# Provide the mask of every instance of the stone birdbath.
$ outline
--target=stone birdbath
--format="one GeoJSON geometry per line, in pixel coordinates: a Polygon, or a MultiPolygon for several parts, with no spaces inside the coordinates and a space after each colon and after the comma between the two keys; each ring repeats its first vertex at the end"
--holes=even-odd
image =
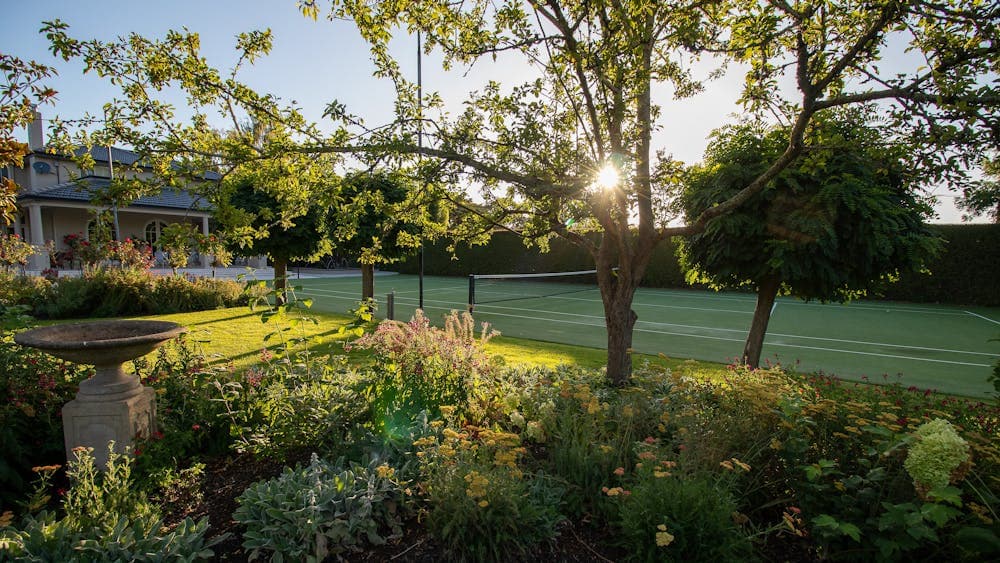
{"type": "Polygon", "coordinates": [[[62,414],[67,460],[73,460],[72,450],[77,447],[92,447],[97,467],[105,467],[108,456],[108,442],[113,440],[118,453],[128,452],[136,436],[150,436],[156,429],[155,390],[141,385],[137,375],[124,372],[124,363],[148,354],[166,342],[188,330],[174,322],[141,320],[110,320],[94,322],[62,324],[37,328],[16,334],[14,340],[18,344],[39,349],[53,356],[71,362],[95,366],[95,374],[81,383],[76,398],[63,407],[62,414]]]}

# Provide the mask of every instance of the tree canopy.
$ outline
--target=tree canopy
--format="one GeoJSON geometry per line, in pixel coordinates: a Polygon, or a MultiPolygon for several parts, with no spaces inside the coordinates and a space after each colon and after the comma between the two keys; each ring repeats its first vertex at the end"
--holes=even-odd
{"type": "MultiPolygon", "coordinates": [[[[0,167],[13,166],[21,166],[23,157],[28,153],[29,149],[27,145],[16,140],[13,136],[14,129],[28,126],[34,119],[36,105],[50,102],[56,95],[55,91],[42,83],[57,73],[54,69],[46,65],[33,61],[27,61],[12,55],[0,52],[0,112],[0,167]]],[[[10,178],[0,178],[0,223],[7,225],[13,221],[18,187],[10,178]]]]}
{"type": "MultiPolygon", "coordinates": [[[[198,35],[174,31],[161,41],[131,35],[112,42],[75,40],[58,21],[46,26],[55,52],[67,58],[80,57],[88,70],[107,76],[126,94],[116,105],[115,132],[173,176],[179,175],[163,162],[178,157],[186,164],[180,171],[200,171],[216,161],[241,162],[278,158],[287,153],[351,153],[363,159],[405,158],[418,153],[428,158],[423,170],[453,186],[480,186],[484,212],[466,212],[455,236],[481,235],[490,228],[512,229],[541,242],[554,233],[588,249],[596,264],[608,331],[608,377],[623,384],[631,373],[632,298],[656,245],[666,237],[700,233],[715,219],[740,207],[795,161],[807,146],[812,120],[835,108],[878,101],[885,120],[881,134],[907,144],[908,166],[928,181],[964,182],[966,165],[976,163],[999,140],[996,46],[1000,5],[972,0],[721,1],[650,2],[646,0],[606,1],[489,2],[304,0],[298,4],[306,16],[351,19],[370,46],[378,77],[390,78],[397,87],[396,122],[388,127],[369,127],[334,99],[324,115],[335,128],[331,134],[306,121],[298,109],[238,82],[237,70],[270,50],[269,32],[249,32],[238,37],[239,63],[228,75],[211,68],[199,54],[198,35]],[[728,199],[679,225],[671,223],[670,200],[676,193],[678,166],[665,147],[653,146],[653,132],[671,125],[660,120],[663,104],[704,92],[706,82],[728,71],[745,75],[741,101],[748,112],[785,124],[782,152],[728,199]],[[426,51],[440,53],[445,66],[469,66],[509,57],[535,74],[522,84],[491,82],[469,95],[461,113],[449,116],[440,97],[407,80],[389,51],[389,39],[399,31],[422,34],[426,51]],[[225,115],[241,113],[284,123],[294,137],[252,148],[236,143],[215,143],[205,135],[207,111],[225,115]],[[168,104],[157,101],[160,88],[177,85],[187,93],[196,117],[180,124],[168,104]],[[613,189],[596,189],[595,172],[611,163],[621,179],[613,189]],[[889,65],[882,60],[904,50],[915,64],[889,65]]],[[[463,198],[448,196],[458,206],[463,198]]]]}
{"type": "MultiPolygon", "coordinates": [[[[901,273],[922,269],[939,249],[941,240],[922,222],[932,213],[929,205],[916,196],[910,171],[904,167],[904,147],[883,143],[877,128],[866,122],[866,112],[840,112],[818,121],[808,135],[811,149],[738,209],[711,222],[704,231],[681,240],[678,250],[689,280],[721,289],[750,288],[758,293],[756,310],[742,356],[744,362],[756,368],[776,294],[783,292],[805,299],[845,301],[862,295],[901,273]]],[[[686,173],[685,191],[681,199],[686,216],[692,217],[728,199],[780,153],[787,132],[745,123],[716,132],[702,164],[686,173]]]]}
{"type": "Polygon", "coordinates": [[[407,222],[399,218],[413,217],[413,213],[407,213],[404,207],[410,204],[409,195],[413,188],[402,175],[380,171],[363,171],[346,176],[341,185],[340,195],[342,204],[329,213],[328,224],[335,247],[354,256],[361,265],[362,273],[362,299],[374,298],[374,265],[392,263],[413,253],[420,247],[421,224],[414,222],[407,222]]]}

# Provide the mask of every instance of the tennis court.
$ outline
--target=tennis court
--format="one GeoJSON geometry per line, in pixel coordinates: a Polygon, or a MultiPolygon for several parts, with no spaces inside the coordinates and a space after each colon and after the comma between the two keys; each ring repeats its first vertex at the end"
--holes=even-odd
{"type": "MultiPolygon", "coordinates": [[[[933,389],[946,388],[949,392],[974,397],[988,397],[994,388],[986,380],[1000,355],[1000,342],[989,341],[1000,336],[1000,309],[867,301],[859,301],[844,305],[812,303],[781,297],[776,301],[761,359],[790,366],[798,362],[798,371],[810,372],[821,371],[851,379],[881,381],[886,374],[894,382],[898,373],[902,385],[933,389]]],[[[756,302],[753,295],[685,290],[639,288],[632,306],[638,316],[632,347],[638,352],[721,362],[727,362],[740,355],[756,302]]],[[[597,287],[529,281],[499,286],[477,285],[476,321],[488,321],[503,335],[601,348],[606,346],[603,311],[597,287]],[[533,297],[537,293],[560,293],[544,297],[533,297]]],[[[355,306],[361,293],[359,277],[294,280],[302,289],[299,295],[314,299],[313,309],[342,313],[355,306]]],[[[426,276],[424,287],[424,310],[434,321],[449,311],[468,308],[468,279],[426,276]]],[[[418,280],[417,276],[388,275],[376,277],[376,292],[380,305],[379,316],[385,316],[386,293],[395,292],[395,318],[408,320],[418,304],[418,280]]]]}

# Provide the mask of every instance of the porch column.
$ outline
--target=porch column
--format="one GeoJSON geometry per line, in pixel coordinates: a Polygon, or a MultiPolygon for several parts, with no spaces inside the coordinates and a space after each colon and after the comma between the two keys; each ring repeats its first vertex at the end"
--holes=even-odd
{"type": "MultiPolygon", "coordinates": [[[[214,256],[208,255],[200,255],[201,267],[206,268],[210,267],[214,260],[214,256]]],[[[202,234],[208,237],[209,233],[209,219],[207,216],[202,218],[202,234]]]]}
{"type": "Polygon", "coordinates": [[[27,204],[28,212],[28,223],[29,231],[28,242],[34,246],[36,252],[29,258],[28,267],[29,270],[41,271],[50,267],[49,253],[45,249],[45,244],[42,226],[41,206],[38,204],[27,204]]]}

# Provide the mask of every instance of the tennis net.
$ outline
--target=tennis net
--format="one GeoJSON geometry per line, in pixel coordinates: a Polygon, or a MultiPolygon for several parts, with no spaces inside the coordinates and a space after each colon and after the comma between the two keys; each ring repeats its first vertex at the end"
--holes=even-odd
{"type": "Polygon", "coordinates": [[[469,295],[468,302],[470,311],[478,304],[492,303],[546,297],[579,292],[597,290],[597,270],[524,274],[490,274],[482,275],[470,274],[469,279],[469,295]]]}

